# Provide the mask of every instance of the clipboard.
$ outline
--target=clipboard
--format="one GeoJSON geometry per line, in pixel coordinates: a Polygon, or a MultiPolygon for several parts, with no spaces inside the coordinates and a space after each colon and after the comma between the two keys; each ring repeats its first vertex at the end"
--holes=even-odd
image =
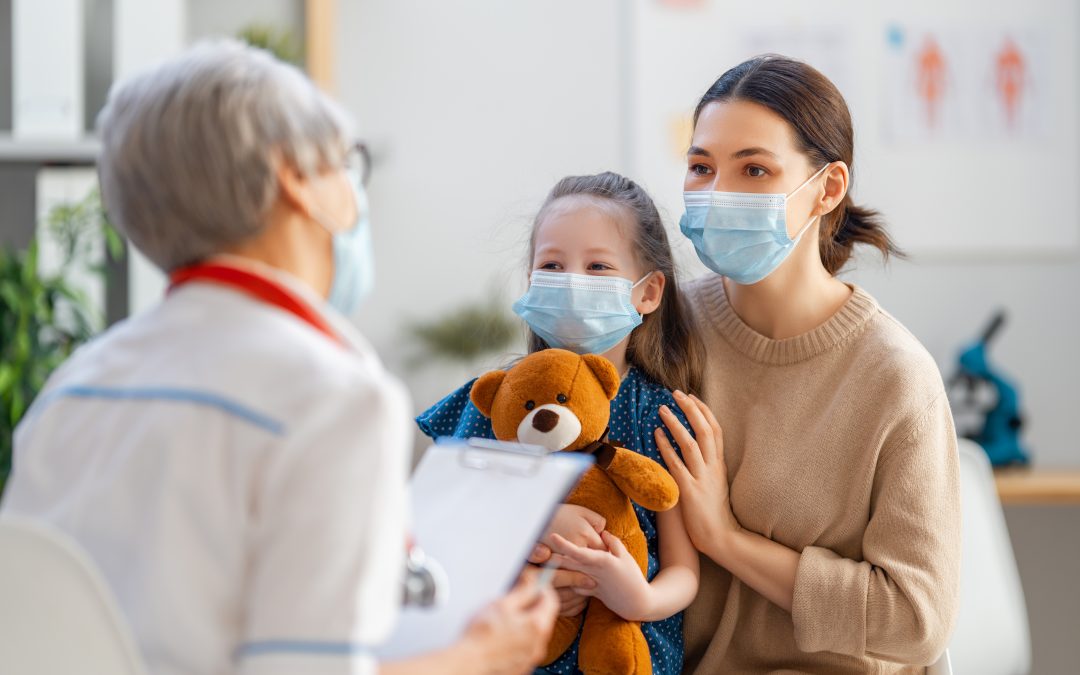
{"type": "Polygon", "coordinates": [[[557,505],[561,503],[593,461],[593,456],[579,453],[550,453],[543,447],[479,439],[455,440],[438,442],[426,452],[410,480],[412,532],[418,546],[444,569],[449,584],[444,602],[432,608],[404,607],[389,639],[374,651],[380,660],[394,660],[445,648],[456,642],[479,611],[503,595],[514,584],[536,541],[540,538],[557,505]]]}

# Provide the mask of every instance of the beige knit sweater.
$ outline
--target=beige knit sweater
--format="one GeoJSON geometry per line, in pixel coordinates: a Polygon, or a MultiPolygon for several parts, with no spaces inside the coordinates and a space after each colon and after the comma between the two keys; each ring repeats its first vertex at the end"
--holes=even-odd
{"type": "Polygon", "coordinates": [[[918,340],[857,286],[849,300],[833,318],[805,335],[778,341],[761,336],[743,322],[729,305],[719,276],[712,275],[687,285],[691,310],[707,351],[703,396],[723,427],[733,512],[742,526],[801,552],[791,614],[776,606],[703,555],[699,595],[685,614],[686,672],[703,674],[781,672],[820,673],[915,673],[924,669],[900,664],[930,664],[945,650],[957,609],[960,550],[960,504],[957,448],[951,413],[937,366],[918,340]]]}

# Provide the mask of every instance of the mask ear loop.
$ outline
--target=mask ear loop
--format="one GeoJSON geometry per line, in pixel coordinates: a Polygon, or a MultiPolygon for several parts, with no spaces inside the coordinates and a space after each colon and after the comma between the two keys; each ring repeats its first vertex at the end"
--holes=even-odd
{"type": "MultiPolygon", "coordinates": [[[[785,196],[785,210],[786,208],[786,200],[798,192],[822,174],[832,163],[830,162],[820,168],[816,173],[811,176],[802,184],[790,193],[785,196]]],[[[820,216],[812,216],[791,241],[796,245],[805,233],[820,216]]]]}
{"type": "Polygon", "coordinates": [[[655,273],[655,270],[648,273],[636,282],[632,284],[631,289],[635,288],[641,284],[651,276],[655,273]]]}

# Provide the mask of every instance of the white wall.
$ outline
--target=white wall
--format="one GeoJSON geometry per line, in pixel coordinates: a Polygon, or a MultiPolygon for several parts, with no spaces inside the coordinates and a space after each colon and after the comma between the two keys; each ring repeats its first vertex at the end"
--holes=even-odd
{"type": "Polygon", "coordinates": [[[475,0],[439,3],[391,0],[345,0],[340,2],[338,79],[341,99],[359,118],[360,135],[369,141],[376,157],[370,190],[377,257],[377,292],[362,313],[361,326],[391,366],[406,376],[418,406],[428,405],[467,376],[461,370],[409,372],[402,367],[410,352],[402,340],[404,322],[435,316],[499,287],[509,303],[524,286],[524,245],[532,212],[556,180],[564,175],[620,168],[617,41],[617,0],[526,2],[475,0]]]}

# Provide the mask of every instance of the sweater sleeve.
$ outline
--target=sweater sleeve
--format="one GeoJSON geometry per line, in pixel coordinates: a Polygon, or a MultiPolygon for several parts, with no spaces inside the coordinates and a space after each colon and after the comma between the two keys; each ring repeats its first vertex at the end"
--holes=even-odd
{"type": "Polygon", "coordinates": [[[830,550],[812,546],[803,549],[796,574],[792,612],[797,646],[805,652],[829,651],[855,656],[866,656],[908,664],[931,664],[945,650],[957,612],[960,552],[960,487],[956,436],[949,404],[943,391],[897,439],[882,448],[872,486],[870,518],[864,535],[862,561],[842,558],[830,550]]]}

